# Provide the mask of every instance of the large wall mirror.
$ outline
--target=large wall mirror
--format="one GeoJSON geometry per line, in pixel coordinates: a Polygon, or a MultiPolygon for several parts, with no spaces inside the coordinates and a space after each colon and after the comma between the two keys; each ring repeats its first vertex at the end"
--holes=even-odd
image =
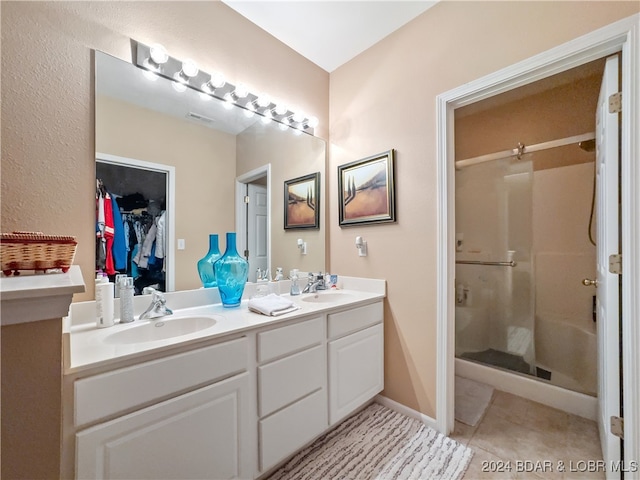
{"type": "MultiPolygon", "coordinates": [[[[250,251],[250,281],[255,281],[257,267],[268,268],[273,275],[278,266],[286,273],[295,268],[305,271],[325,271],[325,194],[320,195],[320,227],[316,229],[284,230],[284,182],[320,171],[320,193],[325,191],[326,144],[323,140],[273,122],[264,124],[260,115],[248,116],[246,110],[190,89],[183,92],[176,91],[169,80],[159,77],[149,78],[147,73],[134,65],[100,52],[96,52],[95,132],[97,194],[100,187],[115,197],[111,204],[119,209],[127,231],[125,268],[117,271],[138,277],[137,288],[152,284],[168,291],[194,289],[202,286],[197,271],[197,263],[208,251],[210,234],[219,234],[220,250],[225,251],[225,232],[238,232],[238,252],[250,251]],[[149,243],[146,249],[138,230],[142,229],[145,236],[154,222],[162,233],[166,248],[158,263],[149,243]],[[133,260],[145,255],[153,261],[141,270],[133,260]],[[259,197],[260,208],[252,208],[243,198],[259,197]],[[298,238],[307,244],[306,255],[298,247],[298,238]]],[[[96,256],[98,269],[100,244],[98,240],[96,256]]]]}

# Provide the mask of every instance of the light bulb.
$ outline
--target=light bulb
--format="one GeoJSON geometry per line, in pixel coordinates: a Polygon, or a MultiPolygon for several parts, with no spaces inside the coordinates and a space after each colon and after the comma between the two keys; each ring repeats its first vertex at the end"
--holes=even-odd
{"type": "Polygon", "coordinates": [[[168,60],[168,55],[166,50],[160,43],[156,43],[150,46],[150,57],[153,62],[158,65],[165,64],[168,60]]]}
{"type": "Polygon", "coordinates": [[[288,109],[286,105],[282,103],[280,103],[276,105],[275,109],[275,113],[279,115],[283,115],[287,113],[288,109]]]}
{"type": "Polygon", "coordinates": [[[209,82],[214,89],[222,88],[225,84],[226,83],[224,75],[218,72],[213,74],[212,74],[210,82],[209,82]]]}
{"type": "Polygon", "coordinates": [[[211,96],[206,93],[202,92],[199,92],[199,97],[200,95],[201,100],[205,101],[209,101],[211,100],[211,96]]]}
{"type": "Polygon", "coordinates": [[[267,111],[263,113],[263,117],[261,119],[262,123],[266,124],[270,123],[272,119],[272,115],[270,111],[267,111]]]}
{"type": "Polygon", "coordinates": [[[319,125],[319,121],[317,117],[313,116],[312,116],[308,118],[307,125],[311,128],[315,128],[319,125]]]}
{"type": "Polygon", "coordinates": [[[301,135],[302,133],[302,131],[296,128],[291,129],[293,130],[293,134],[297,136],[301,135]]]}
{"type": "Polygon", "coordinates": [[[193,77],[197,75],[199,70],[197,65],[193,60],[189,59],[186,60],[182,62],[182,74],[187,77],[193,77]]]}
{"type": "Polygon", "coordinates": [[[151,81],[156,81],[160,77],[151,71],[147,70],[143,70],[143,74],[145,77],[146,78],[151,81]]]}
{"type": "Polygon", "coordinates": [[[288,125],[287,125],[283,123],[279,123],[278,127],[279,127],[280,130],[284,131],[288,129],[289,128],[288,125]]]}
{"type": "Polygon", "coordinates": [[[185,84],[181,82],[175,81],[172,82],[172,87],[178,92],[182,92],[186,91],[187,88],[185,84]]]}
{"type": "Polygon", "coordinates": [[[297,123],[300,123],[304,121],[305,117],[306,116],[302,113],[294,113],[292,116],[292,120],[297,123]]]}
{"type": "Polygon", "coordinates": [[[271,104],[271,100],[268,94],[264,93],[262,93],[257,97],[257,102],[258,106],[263,107],[267,107],[271,104]]]}
{"type": "Polygon", "coordinates": [[[250,118],[252,118],[255,114],[255,110],[244,110],[244,113],[245,117],[250,118]]]}
{"type": "Polygon", "coordinates": [[[242,83],[240,83],[235,87],[234,94],[239,98],[245,98],[249,93],[248,89],[246,85],[242,83]]]}
{"type": "Polygon", "coordinates": [[[223,105],[225,109],[229,110],[233,108],[234,106],[234,99],[231,93],[227,93],[224,97],[224,100],[223,105]]]}

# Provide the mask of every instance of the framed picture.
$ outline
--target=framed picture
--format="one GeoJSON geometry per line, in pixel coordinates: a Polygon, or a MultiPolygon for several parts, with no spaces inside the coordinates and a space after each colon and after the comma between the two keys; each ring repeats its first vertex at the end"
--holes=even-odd
{"type": "Polygon", "coordinates": [[[320,212],[320,172],[288,180],[284,182],[284,229],[290,229],[319,228],[320,212]]]}
{"type": "Polygon", "coordinates": [[[394,149],[344,165],[338,166],[339,213],[339,226],[344,226],[391,222],[395,222],[395,195],[394,172],[394,149]]]}

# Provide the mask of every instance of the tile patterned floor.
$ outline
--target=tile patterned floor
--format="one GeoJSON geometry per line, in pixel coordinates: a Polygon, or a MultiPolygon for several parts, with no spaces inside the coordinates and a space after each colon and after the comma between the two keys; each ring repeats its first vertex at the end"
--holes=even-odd
{"type": "Polygon", "coordinates": [[[602,460],[597,427],[595,422],[504,392],[496,390],[484,416],[474,428],[456,421],[452,438],[472,448],[474,456],[464,477],[465,480],[484,479],[594,479],[605,478],[604,472],[596,471],[603,465],[595,463],[602,460]]]}

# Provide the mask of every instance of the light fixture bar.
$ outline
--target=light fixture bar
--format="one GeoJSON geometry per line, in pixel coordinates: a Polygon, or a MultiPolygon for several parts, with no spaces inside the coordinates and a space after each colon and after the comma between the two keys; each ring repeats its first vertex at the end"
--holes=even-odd
{"type": "MultiPolygon", "coordinates": [[[[267,122],[272,120],[298,131],[313,135],[318,122],[315,117],[307,117],[287,109],[282,113],[283,109],[278,107],[264,92],[259,96],[250,92],[242,98],[236,93],[236,89],[242,89],[243,84],[233,85],[227,81],[218,88],[213,85],[217,82],[211,80],[219,77],[219,74],[210,74],[200,69],[194,76],[181,75],[179,82],[188,88],[228,103],[230,97],[236,106],[263,116],[267,122]],[[295,117],[295,122],[290,121],[295,117]]],[[[183,71],[183,61],[166,54],[166,61],[160,64],[154,61],[149,61],[151,57],[151,47],[133,39],[135,56],[134,62],[136,66],[173,82],[177,82],[176,75],[180,76],[183,71]]]]}

